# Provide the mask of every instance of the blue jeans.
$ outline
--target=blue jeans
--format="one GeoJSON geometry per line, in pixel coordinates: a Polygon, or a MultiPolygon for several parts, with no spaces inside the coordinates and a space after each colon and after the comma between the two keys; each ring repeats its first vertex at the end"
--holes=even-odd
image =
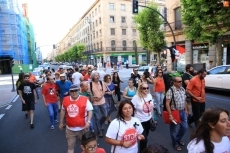
{"type": "Polygon", "coordinates": [[[58,103],[57,102],[55,103],[47,103],[48,105],[47,109],[48,107],[48,111],[50,119],[50,124],[51,126],[54,125],[54,121],[57,120],[57,115],[58,107],[58,103]]]}
{"type": "Polygon", "coordinates": [[[180,117],[181,123],[176,125],[173,123],[170,124],[170,133],[172,141],[172,143],[173,147],[174,147],[178,146],[178,142],[180,142],[186,131],[188,127],[187,122],[187,116],[185,111],[179,111],[180,115],[180,117]],[[179,131],[177,131],[177,126],[180,126],[179,131]]]}
{"type": "Polygon", "coordinates": [[[161,114],[161,104],[163,104],[164,94],[164,92],[155,92],[155,99],[156,107],[158,114],[161,114]]]}
{"type": "Polygon", "coordinates": [[[97,130],[97,132],[102,133],[102,126],[104,123],[106,119],[107,115],[106,103],[105,105],[105,103],[101,105],[96,105],[92,106],[94,107],[94,119],[97,130]]]}

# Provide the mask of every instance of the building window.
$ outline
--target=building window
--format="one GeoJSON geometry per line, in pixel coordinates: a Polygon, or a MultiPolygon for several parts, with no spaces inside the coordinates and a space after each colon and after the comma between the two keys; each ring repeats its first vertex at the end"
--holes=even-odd
{"type": "Polygon", "coordinates": [[[115,28],[111,28],[111,35],[115,35],[115,28]]]}
{"type": "Polygon", "coordinates": [[[182,28],[181,15],[180,7],[178,8],[176,8],[175,11],[175,30],[181,30],[182,28]]]}
{"type": "Polygon", "coordinates": [[[123,51],[126,51],[127,50],[126,41],[124,39],[122,42],[123,51]]]}
{"type": "Polygon", "coordinates": [[[92,17],[94,17],[94,12],[92,12],[92,17]]]}
{"type": "Polygon", "coordinates": [[[132,23],[135,23],[135,21],[133,17],[132,19],[132,23]]]}
{"type": "Polygon", "coordinates": [[[122,35],[126,35],[126,29],[122,29],[122,35]]]}
{"type": "Polygon", "coordinates": [[[96,33],[96,38],[98,38],[98,30],[96,33]]]}
{"type": "Polygon", "coordinates": [[[97,43],[97,49],[99,49],[99,43],[97,43]]]}
{"type": "Polygon", "coordinates": [[[121,11],[125,11],[125,4],[121,4],[121,11]]]}
{"type": "Polygon", "coordinates": [[[114,23],[115,21],[115,20],[114,16],[110,16],[110,23],[114,23]]]}
{"type": "Polygon", "coordinates": [[[125,17],[121,17],[121,21],[122,23],[126,23],[126,18],[125,17]]]}
{"type": "Polygon", "coordinates": [[[109,8],[110,10],[114,10],[114,3],[109,3],[109,8]]]}
{"type": "Polygon", "coordinates": [[[98,7],[98,12],[100,12],[100,4],[98,7]]]}
{"type": "Polygon", "coordinates": [[[102,50],[102,40],[100,43],[100,47],[102,50]]]}
{"type": "Polygon", "coordinates": [[[132,33],[135,37],[137,33],[136,34],[136,29],[132,29],[132,33]]]}
{"type": "Polygon", "coordinates": [[[99,34],[101,37],[102,35],[102,31],[100,29],[99,34]]]}
{"type": "Polygon", "coordinates": [[[95,33],[93,33],[93,39],[95,39],[95,33]]]}
{"type": "Polygon", "coordinates": [[[97,14],[97,7],[95,10],[95,17],[97,14]]]}
{"type": "Polygon", "coordinates": [[[98,23],[96,19],[96,28],[98,25],[98,23]]]}
{"type": "Polygon", "coordinates": [[[116,44],[115,40],[112,40],[111,43],[111,50],[114,51],[116,50],[116,44]]]}
{"type": "Polygon", "coordinates": [[[101,16],[99,19],[99,24],[101,24],[101,16]]]}
{"type": "Polygon", "coordinates": [[[94,28],[94,21],[93,23],[93,30],[94,28]]]}

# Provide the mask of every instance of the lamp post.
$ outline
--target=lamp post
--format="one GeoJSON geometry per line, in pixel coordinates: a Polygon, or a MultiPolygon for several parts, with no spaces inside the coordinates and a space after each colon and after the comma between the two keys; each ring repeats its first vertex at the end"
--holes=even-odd
{"type": "Polygon", "coordinates": [[[93,47],[92,34],[93,34],[92,30],[93,26],[92,28],[92,22],[90,18],[86,17],[85,20],[89,23],[90,27],[90,34],[89,34],[91,38],[90,39],[90,45],[89,49],[90,49],[90,63],[93,64],[93,61],[92,62],[91,60],[93,60],[92,56],[93,51],[93,47]]]}

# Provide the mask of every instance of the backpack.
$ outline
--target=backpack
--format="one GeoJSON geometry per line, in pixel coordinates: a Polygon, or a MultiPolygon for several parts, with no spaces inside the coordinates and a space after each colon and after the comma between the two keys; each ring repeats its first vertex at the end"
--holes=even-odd
{"type": "MultiPolygon", "coordinates": [[[[166,104],[166,94],[168,91],[165,93],[165,95],[163,101],[163,111],[167,111],[166,104]]],[[[172,97],[170,101],[170,107],[171,105],[172,99],[175,103],[174,97],[174,93],[172,88],[170,86],[169,91],[170,89],[172,93],[172,97]]]]}
{"type": "MultiPolygon", "coordinates": [[[[90,90],[93,97],[94,95],[93,96],[92,86],[92,82],[90,82],[90,90]]],[[[101,79],[100,81],[99,81],[102,88],[103,91],[103,87],[101,79]]]]}

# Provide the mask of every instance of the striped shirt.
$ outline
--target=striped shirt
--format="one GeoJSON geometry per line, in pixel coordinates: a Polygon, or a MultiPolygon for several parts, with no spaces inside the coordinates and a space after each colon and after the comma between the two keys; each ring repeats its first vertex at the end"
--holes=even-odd
{"type": "MultiPolygon", "coordinates": [[[[181,89],[178,89],[174,86],[171,87],[173,90],[175,103],[176,104],[176,108],[174,108],[174,104],[172,101],[171,104],[171,109],[183,110],[185,109],[186,99],[186,93],[184,88],[182,87],[179,88],[181,89]]],[[[166,99],[170,99],[171,101],[172,97],[172,92],[170,88],[169,89],[166,94],[166,99]]]]}

